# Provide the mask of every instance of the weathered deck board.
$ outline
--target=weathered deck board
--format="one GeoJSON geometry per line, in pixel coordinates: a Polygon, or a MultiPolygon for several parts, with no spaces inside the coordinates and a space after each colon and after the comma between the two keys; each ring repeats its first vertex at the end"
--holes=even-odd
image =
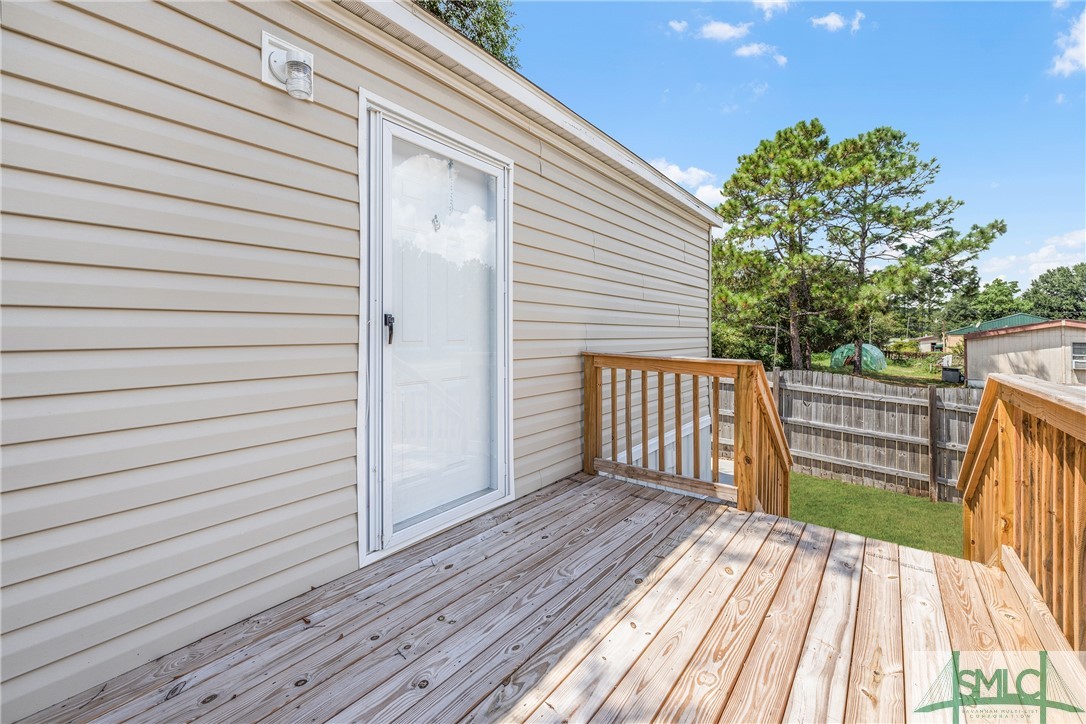
{"type": "Polygon", "coordinates": [[[845,722],[883,722],[887,724],[905,721],[901,619],[901,594],[899,574],[898,545],[869,539],[865,547],[857,621],[845,713],[845,722]]]}
{"type": "MultiPolygon", "coordinates": [[[[534,552],[522,543],[545,535],[559,537],[564,530],[590,519],[590,511],[608,508],[629,497],[620,485],[610,483],[587,495],[572,492],[556,500],[579,506],[580,510],[564,515],[561,505],[529,508],[500,527],[471,538],[442,555],[438,552],[405,571],[371,581],[352,595],[325,606],[313,606],[297,615],[292,627],[278,635],[269,635],[229,657],[188,676],[186,689],[160,702],[150,711],[145,699],[131,702],[108,716],[116,720],[134,717],[151,722],[201,716],[214,720],[214,712],[224,705],[234,712],[255,696],[249,690],[265,685],[293,663],[329,653],[328,640],[335,630],[334,646],[342,648],[342,640],[365,628],[370,648],[384,643],[387,631],[458,595],[460,576],[470,575],[476,584],[486,581],[485,570],[475,568],[479,565],[493,566],[513,562],[534,552]],[[389,609],[383,600],[413,595],[429,590],[430,596],[417,596],[405,605],[389,609]]],[[[309,684],[309,671],[290,682],[305,680],[309,684]]]]}
{"type": "Polygon", "coordinates": [[[727,549],[745,520],[740,515],[728,515],[702,537],[698,551],[692,551],[669,572],[668,583],[659,584],[613,627],[606,637],[573,669],[563,673],[561,687],[546,698],[530,718],[536,721],[585,721],[602,704],[608,693],[627,671],[624,667],[636,662],[653,639],[703,577],[712,570],[718,558],[727,549]]]}
{"type": "Polygon", "coordinates": [[[221,696],[209,705],[224,704],[200,716],[206,722],[258,721],[289,705],[293,721],[302,718],[294,702],[298,699],[319,699],[324,707],[333,708],[334,703],[318,694],[328,686],[346,698],[363,695],[366,684],[377,684],[393,672],[417,658],[453,632],[453,622],[471,621],[479,612],[515,596],[539,574],[566,563],[573,551],[597,552],[590,544],[597,535],[601,555],[609,551],[612,539],[630,535],[652,515],[663,512],[665,506],[655,503],[656,494],[635,498],[615,491],[592,501],[580,510],[569,511],[542,530],[528,536],[528,542],[556,541],[547,545],[507,545],[471,569],[474,596],[468,594],[452,579],[437,592],[408,588],[380,593],[379,618],[360,617],[330,629],[312,646],[299,651],[305,656],[275,657],[271,650],[264,664],[277,672],[246,689],[253,681],[247,678],[225,682],[221,696]],[[351,677],[350,668],[356,666],[369,667],[371,676],[351,677]]]}
{"type": "MultiPolygon", "coordinates": [[[[559,567],[525,566],[524,570],[530,573],[530,583],[522,588],[521,595],[507,596],[497,605],[490,603],[485,596],[471,595],[471,610],[459,617],[470,622],[443,643],[441,647],[421,656],[422,647],[435,637],[424,632],[412,632],[416,642],[410,662],[406,667],[391,659],[391,670],[366,662],[365,677],[388,676],[387,680],[346,709],[339,710],[335,704],[311,695],[308,706],[288,710],[287,721],[335,716],[339,720],[377,722],[389,720],[425,696],[430,684],[452,675],[457,669],[459,660],[472,660],[492,641],[506,641],[525,628],[530,629],[545,623],[565,607],[577,601],[581,592],[591,587],[599,573],[623,557],[614,555],[621,545],[635,551],[643,543],[652,541],[654,531],[667,520],[651,509],[633,512],[602,535],[595,533],[591,546],[580,547],[574,542],[561,554],[565,559],[559,567]],[[525,619],[530,620],[533,625],[524,626],[525,619]]],[[[347,670],[342,678],[349,680],[363,672],[347,670]]]]}
{"type": "MultiPolygon", "coordinates": [[[[955,650],[962,651],[983,652],[974,654],[973,661],[987,671],[1007,667],[1007,661],[1000,648],[1000,643],[993,622],[993,613],[985,604],[972,564],[964,560],[945,556],[936,556],[936,565],[948,628],[951,646],[955,650]]],[[[975,702],[967,700],[965,712],[967,721],[984,721],[988,720],[976,708],[975,702]]],[[[1024,718],[1024,714],[1015,717],[1020,720],[1024,718]]]]}
{"type": "Polygon", "coordinates": [[[739,677],[734,686],[735,691],[759,691],[759,696],[730,696],[719,720],[731,722],[779,722],[783,714],[800,655],[800,647],[805,639],[834,535],[832,530],[814,526],[808,526],[766,616],[753,647],[748,653],[739,677]]]}
{"type": "Polygon", "coordinates": [[[634,595],[652,590],[654,582],[671,568],[665,560],[675,548],[673,536],[684,539],[705,520],[716,521],[722,513],[716,506],[702,505],[693,499],[670,510],[671,519],[655,533],[652,538],[624,559],[615,559],[610,563],[623,573],[601,576],[592,587],[584,591],[573,589],[568,593],[577,600],[556,613],[543,611],[535,617],[544,619],[536,627],[524,626],[514,637],[492,641],[487,648],[444,680],[444,691],[430,693],[424,701],[404,714],[400,719],[408,721],[426,718],[436,721],[456,721],[466,717],[469,711],[496,691],[512,683],[506,675],[528,661],[538,662],[541,649],[557,637],[593,626],[604,616],[625,601],[634,603],[639,599],[634,595]]]}
{"type": "Polygon", "coordinates": [[[622,598],[622,591],[609,591],[606,597],[574,620],[570,626],[562,630],[535,654],[530,661],[513,669],[511,674],[481,701],[461,717],[455,708],[434,711],[436,721],[489,721],[522,718],[535,709],[539,702],[561,682],[562,676],[557,670],[560,664],[580,661],[607,632],[672,570],[713,526],[719,517],[720,508],[713,506],[717,513],[696,525],[690,524],[669,542],[670,549],[654,551],[641,564],[649,568],[638,586],[622,598]],[[447,718],[438,714],[451,714],[447,718]]]}
{"type": "Polygon", "coordinates": [[[940,722],[952,722],[950,710],[913,715],[924,696],[951,655],[950,639],[935,567],[934,556],[929,552],[899,547],[899,560],[901,595],[904,671],[905,712],[907,721],[940,722]],[[933,657],[930,652],[939,652],[933,657]]]}
{"type": "Polygon", "coordinates": [[[704,576],[696,588],[672,617],[664,632],[657,636],[632,669],[617,685],[604,704],[593,716],[595,723],[651,720],[659,703],[665,698],[677,677],[685,667],[714,620],[721,601],[728,599],[764,542],[773,525],[773,519],[767,516],[756,516],[749,519],[733,544],[725,550],[726,556],[704,576]]]}
{"type": "Polygon", "coordinates": [[[306,594],[36,715],[29,721],[474,721],[777,721],[908,720],[944,663],[924,653],[945,648],[991,651],[993,663],[1002,661],[1001,647],[1035,651],[1044,639],[1017,591],[1000,572],[981,566],[758,513],[750,514],[668,492],[600,478],[576,478],[451,529],[372,566],[306,594]]]}
{"type": "Polygon", "coordinates": [[[789,696],[784,720],[802,722],[843,722],[848,678],[850,669],[865,540],[858,535],[837,531],[832,549],[789,696]]]}
{"type": "Polygon", "coordinates": [[[525,524],[549,513],[548,501],[560,502],[564,496],[594,496],[606,490],[602,486],[594,490],[578,484],[581,476],[564,480],[492,512],[472,519],[434,538],[426,540],[396,556],[388,558],[288,601],[115,678],[108,683],[108,697],[99,685],[24,720],[22,724],[44,724],[50,722],[88,721],[108,715],[116,720],[127,716],[114,710],[124,705],[131,716],[164,702],[171,691],[182,692],[198,679],[205,679],[232,665],[235,658],[251,656],[275,634],[288,635],[305,629],[314,612],[349,597],[355,598],[371,584],[386,586],[413,573],[420,566],[430,567],[429,562],[469,547],[483,537],[497,535],[510,528],[525,524]]]}
{"type": "Polygon", "coordinates": [[[687,666],[655,715],[658,720],[674,722],[694,722],[715,721],[722,710],[748,652],[764,619],[764,615],[787,569],[804,528],[802,523],[786,519],[778,519],[766,542],[748,568],[740,583],[724,605],[687,666]]]}

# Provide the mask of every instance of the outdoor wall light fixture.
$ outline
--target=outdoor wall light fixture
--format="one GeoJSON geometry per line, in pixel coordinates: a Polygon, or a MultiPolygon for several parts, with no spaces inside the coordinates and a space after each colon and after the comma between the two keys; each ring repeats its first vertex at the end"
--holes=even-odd
{"type": "Polygon", "coordinates": [[[312,69],[311,62],[304,54],[297,51],[286,51],[278,50],[271,53],[268,61],[272,73],[280,82],[284,83],[286,91],[291,97],[301,100],[312,99],[312,69]]]}
{"type": "Polygon", "coordinates": [[[313,101],[313,54],[264,32],[262,40],[262,78],[264,82],[284,90],[294,99],[313,101]]]}

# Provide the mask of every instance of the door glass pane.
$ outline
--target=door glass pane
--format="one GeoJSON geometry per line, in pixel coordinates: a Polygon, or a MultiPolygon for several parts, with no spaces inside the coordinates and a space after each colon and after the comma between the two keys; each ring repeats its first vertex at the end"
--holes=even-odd
{"type": "Polygon", "coordinates": [[[393,136],[387,174],[384,252],[384,312],[396,317],[391,344],[385,330],[386,470],[386,495],[391,495],[393,526],[398,531],[494,490],[497,484],[496,405],[497,339],[496,259],[498,238],[496,177],[452,158],[393,136]]]}

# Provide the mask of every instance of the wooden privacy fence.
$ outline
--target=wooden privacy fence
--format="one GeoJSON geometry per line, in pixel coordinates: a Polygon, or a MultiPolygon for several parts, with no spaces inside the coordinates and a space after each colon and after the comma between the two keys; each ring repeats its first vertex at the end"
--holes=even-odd
{"type": "Polygon", "coordinates": [[[792,460],[766,375],[759,361],[653,357],[632,355],[584,353],[584,471],[589,474],[603,472],[722,499],[734,498],[742,510],[759,510],[784,516],[789,514],[789,472],[792,460]],[[721,435],[721,385],[732,387],[734,450],[734,488],[722,481],[720,465],[721,435]],[[703,417],[708,416],[708,440],[704,440],[703,417]]]}
{"type": "MultiPolygon", "coordinates": [[[[772,386],[797,472],[947,500],[959,500],[956,481],[982,390],[895,385],[836,373],[794,370],[775,371],[771,374],[772,386]]],[[[722,444],[724,456],[731,456],[733,399],[731,385],[722,386],[722,444]]]]}
{"type": "Polygon", "coordinates": [[[1086,432],[1086,393],[1080,388],[1055,384],[1024,376],[992,374],[986,383],[958,485],[963,498],[964,558],[1002,566],[1024,602],[1039,595],[1070,644],[1079,651],[1086,650],[1086,432]]]}

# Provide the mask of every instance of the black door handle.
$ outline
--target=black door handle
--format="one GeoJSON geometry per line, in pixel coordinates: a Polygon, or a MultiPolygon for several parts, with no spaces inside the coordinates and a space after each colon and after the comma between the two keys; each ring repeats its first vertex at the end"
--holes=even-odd
{"type": "Polygon", "coordinates": [[[388,328],[388,344],[392,343],[393,339],[395,320],[394,315],[385,313],[384,316],[384,323],[388,328]]]}

